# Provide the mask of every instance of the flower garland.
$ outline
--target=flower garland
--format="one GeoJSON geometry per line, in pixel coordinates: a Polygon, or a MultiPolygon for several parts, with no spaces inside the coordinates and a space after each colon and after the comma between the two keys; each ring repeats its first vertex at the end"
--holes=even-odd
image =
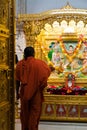
{"type": "Polygon", "coordinates": [[[71,55],[70,56],[66,49],[61,36],[60,36],[58,40],[60,44],[60,46],[62,50],[62,51],[67,58],[68,58],[71,63],[73,59],[76,55],[81,47],[82,43],[84,40],[84,39],[83,35],[80,35],[79,38],[79,40],[75,49],[74,50],[73,54],[71,55]]]}
{"type": "MultiPolygon", "coordinates": [[[[73,54],[71,55],[70,56],[66,49],[63,42],[62,36],[61,36],[56,40],[58,40],[63,53],[64,53],[64,55],[68,58],[71,63],[73,59],[77,54],[80,48],[81,48],[82,42],[85,42],[84,36],[81,34],[79,37],[78,43],[75,49],[74,50],[73,54]]],[[[48,65],[50,65],[58,71],[61,72],[63,72],[63,69],[60,67],[56,67],[58,66],[54,67],[56,66],[51,62],[53,61],[50,61],[49,57],[48,59],[48,54],[45,48],[43,48],[45,47],[41,45],[41,42],[40,44],[41,48],[45,57],[47,60],[48,65]]],[[[74,72],[75,76],[78,72],[82,71],[87,68],[87,66],[85,66],[79,69],[80,70],[75,70],[74,72]]]]}
{"type": "Polygon", "coordinates": [[[53,85],[55,86],[50,85],[48,86],[47,87],[47,92],[50,94],[63,95],[86,95],[87,93],[87,87],[82,86],[84,87],[76,85],[70,90],[68,90],[70,89],[62,85],[60,86],[53,85]]]}
{"type": "MultiPolygon", "coordinates": [[[[58,40],[60,44],[62,51],[69,60],[71,63],[73,59],[77,54],[78,52],[81,47],[83,41],[84,44],[87,44],[83,35],[81,34],[79,37],[79,39],[76,47],[72,55],[68,55],[70,54],[67,52],[65,47],[61,36],[60,36],[58,40]]],[[[84,66],[78,70],[77,69],[74,73],[76,76],[76,73],[80,72],[81,71],[82,71],[87,68],[87,65],[84,66]]],[[[86,46],[87,46],[87,45],[86,45],[86,46]]]]}

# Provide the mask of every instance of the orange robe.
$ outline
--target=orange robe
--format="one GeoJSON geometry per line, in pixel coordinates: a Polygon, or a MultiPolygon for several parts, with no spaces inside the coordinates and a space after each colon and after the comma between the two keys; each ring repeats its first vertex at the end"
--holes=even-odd
{"type": "Polygon", "coordinates": [[[20,81],[21,83],[20,91],[21,107],[21,112],[20,116],[22,125],[22,130],[38,130],[38,126],[41,113],[42,104],[43,96],[43,90],[47,85],[47,80],[51,72],[50,68],[48,66],[44,61],[36,59],[33,57],[28,57],[26,61],[25,59],[20,61],[19,61],[16,67],[16,80],[20,81]]]}

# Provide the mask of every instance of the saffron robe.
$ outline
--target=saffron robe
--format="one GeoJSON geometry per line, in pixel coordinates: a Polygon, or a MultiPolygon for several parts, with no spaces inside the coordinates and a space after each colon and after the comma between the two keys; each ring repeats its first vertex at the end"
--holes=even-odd
{"type": "Polygon", "coordinates": [[[20,81],[21,82],[20,91],[21,107],[21,111],[20,115],[22,127],[22,130],[38,130],[38,126],[41,113],[42,104],[43,98],[43,91],[44,89],[47,85],[47,80],[51,72],[50,68],[48,66],[44,61],[37,59],[36,59],[33,57],[28,57],[26,60],[24,59],[18,62],[16,68],[16,80],[20,81]]]}

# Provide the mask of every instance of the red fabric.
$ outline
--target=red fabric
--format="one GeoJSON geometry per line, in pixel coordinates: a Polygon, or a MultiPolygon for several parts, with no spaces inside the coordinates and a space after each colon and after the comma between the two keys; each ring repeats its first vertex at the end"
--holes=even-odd
{"type": "Polygon", "coordinates": [[[38,130],[38,125],[40,117],[41,111],[42,102],[43,98],[43,90],[47,85],[47,80],[49,76],[51,71],[50,70],[50,69],[46,63],[44,61],[36,59],[32,57],[28,57],[30,58],[27,58],[27,60],[23,60],[19,61],[16,67],[16,80],[20,81],[21,83],[20,97],[21,101],[21,116],[22,130],[38,130]]]}

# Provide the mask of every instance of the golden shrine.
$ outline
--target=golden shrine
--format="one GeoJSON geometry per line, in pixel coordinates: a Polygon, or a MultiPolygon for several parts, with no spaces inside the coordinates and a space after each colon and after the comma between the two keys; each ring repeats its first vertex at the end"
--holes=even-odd
{"type": "Polygon", "coordinates": [[[52,10],[38,14],[25,14],[19,15],[18,20],[18,22],[23,22],[25,35],[26,35],[27,42],[27,46],[30,45],[34,46],[36,51],[36,58],[40,58],[40,59],[44,60],[55,69],[50,76],[48,80],[48,85],[44,92],[44,99],[41,120],[70,121],[74,121],[87,122],[87,10],[73,8],[68,2],[67,5],[60,9],[52,10]]]}

